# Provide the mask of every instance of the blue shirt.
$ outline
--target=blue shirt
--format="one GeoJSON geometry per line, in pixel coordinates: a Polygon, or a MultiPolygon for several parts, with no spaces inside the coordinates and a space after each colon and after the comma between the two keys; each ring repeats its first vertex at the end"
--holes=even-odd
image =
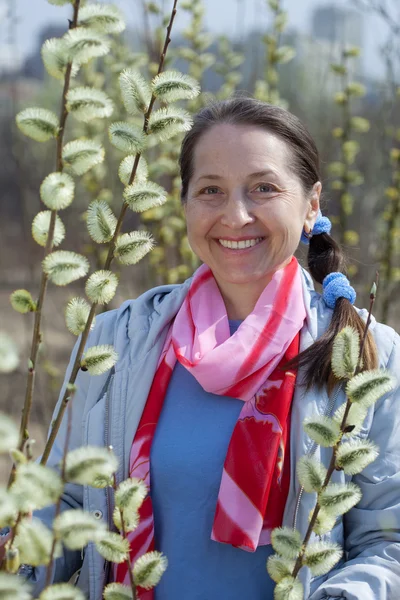
{"type": "MultiPolygon", "coordinates": [[[[240,400],[212,394],[205,391],[191,374],[178,362],[172,375],[153,441],[151,453],[151,491],[154,514],[156,548],[167,556],[169,565],[155,591],[155,600],[273,600],[274,583],[266,571],[266,562],[272,551],[271,546],[263,546],[251,553],[214,541],[210,538],[225,457],[231,436],[243,404],[240,400]]],[[[230,321],[231,335],[237,328],[241,321],[230,321]]]]}

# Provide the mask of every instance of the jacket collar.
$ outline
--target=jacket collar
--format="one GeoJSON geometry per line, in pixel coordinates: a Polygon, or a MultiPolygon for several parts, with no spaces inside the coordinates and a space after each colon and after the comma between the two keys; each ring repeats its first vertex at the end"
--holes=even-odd
{"type": "Polygon", "coordinates": [[[306,313],[306,317],[303,328],[304,334],[307,333],[313,343],[318,338],[318,321],[317,317],[318,311],[317,307],[319,296],[315,291],[312,279],[308,272],[303,268],[301,268],[302,276],[303,299],[306,313]]]}

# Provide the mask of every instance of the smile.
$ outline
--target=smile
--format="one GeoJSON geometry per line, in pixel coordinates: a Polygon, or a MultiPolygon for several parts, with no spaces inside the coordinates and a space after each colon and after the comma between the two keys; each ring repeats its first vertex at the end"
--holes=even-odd
{"type": "Polygon", "coordinates": [[[218,240],[219,244],[226,248],[237,250],[253,247],[261,242],[266,238],[263,237],[257,237],[257,238],[242,240],[237,241],[221,239],[218,240]]]}

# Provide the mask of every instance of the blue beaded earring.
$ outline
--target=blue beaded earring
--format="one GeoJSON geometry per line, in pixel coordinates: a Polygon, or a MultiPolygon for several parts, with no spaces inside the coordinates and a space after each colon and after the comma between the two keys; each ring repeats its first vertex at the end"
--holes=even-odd
{"type": "Polygon", "coordinates": [[[330,233],[332,226],[331,222],[328,217],[324,217],[319,209],[317,219],[311,232],[307,232],[303,229],[301,237],[301,242],[307,245],[309,244],[309,240],[315,235],[318,235],[324,233],[330,233]]]}

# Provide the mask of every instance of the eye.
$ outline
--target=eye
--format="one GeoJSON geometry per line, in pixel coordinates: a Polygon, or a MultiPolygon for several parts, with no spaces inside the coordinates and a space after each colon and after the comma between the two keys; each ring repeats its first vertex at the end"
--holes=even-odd
{"type": "Polygon", "coordinates": [[[262,183],[257,186],[254,191],[258,191],[262,193],[267,193],[274,192],[278,191],[276,187],[274,185],[270,184],[266,184],[262,183]]]}
{"type": "Polygon", "coordinates": [[[219,188],[215,186],[210,186],[205,188],[200,191],[200,194],[210,195],[214,195],[218,193],[219,192],[219,188]]]}

